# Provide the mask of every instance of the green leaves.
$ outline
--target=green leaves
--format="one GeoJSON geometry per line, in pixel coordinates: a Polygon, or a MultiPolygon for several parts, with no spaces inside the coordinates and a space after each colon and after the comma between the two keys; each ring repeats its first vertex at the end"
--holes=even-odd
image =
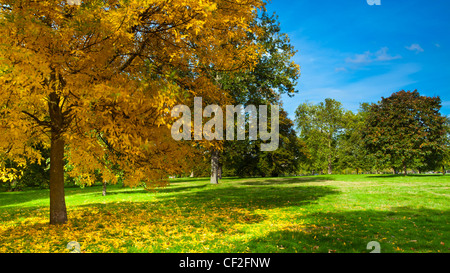
{"type": "Polygon", "coordinates": [[[297,127],[300,132],[300,138],[305,141],[309,149],[310,157],[305,163],[303,167],[305,171],[319,173],[328,168],[328,174],[335,168],[345,171],[349,168],[357,171],[380,171],[393,168],[395,172],[402,171],[406,173],[408,168],[422,171],[435,170],[442,167],[445,172],[445,166],[448,162],[449,140],[449,121],[440,114],[441,102],[439,97],[430,97],[422,96],[416,91],[401,91],[393,94],[388,98],[384,98],[377,104],[362,103],[360,108],[356,114],[343,109],[340,102],[330,99],[316,105],[309,103],[303,103],[296,109],[296,121],[297,127]]]}
{"type": "Polygon", "coordinates": [[[406,173],[407,166],[420,169],[434,169],[438,163],[442,160],[445,148],[443,144],[446,138],[445,119],[439,112],[441,105],[440,97],[431,97],[421,96],[417,90],[415,91],[400,91],[387,98],[382,98],[380,103],[372,105],[370,108],[365,129],[365,141],[369,150],[380,158],[389,159],[385,162],[396,169],[401,169],[406,173]]]}
{"type": "Polygon", "coordinates": [[[296,111],[296,124],[300,132],[300,136],[306,143],[309,149],[311,155],[310,162],[308,162],[308,169],[318,171],[327,168],[330,175],[332,171],[332,165],[337,155],[338,140],[340,136],[349,125],[350,123],[351,112],[347,111],[343,108],[341,103],[333,99],[326,98],[325,101],[316,105],[309,103],[304,103],[299,106],[296,111]]]}

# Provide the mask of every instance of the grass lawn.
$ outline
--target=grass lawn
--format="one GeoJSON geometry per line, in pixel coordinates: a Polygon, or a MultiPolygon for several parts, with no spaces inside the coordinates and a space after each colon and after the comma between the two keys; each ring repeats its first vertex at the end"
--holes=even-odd
{"type": "Polygon", "coordinates": [[[210,185],[208,179],[173,179],[169,187],[150,192],[140,188],[131,189],[118,186],[108,186],[108,196],[102,197],[101,186],[81,188],[66,188],[66,200],[69,222],[61,226],[48,226],[49,207],[48,190],[28,190],[21,192],[0,192],[0,252],[68,252],[66,245],[71,241],[78,241],[83,252],[299,252],[350,252],[359,253],[370,252],[366,245],[371,241],[379,242],[382,252],[450,252],[450,176],[432,175],[403,176],[381,175],[332,175],[324,176],[275,178],[224,179],[217,185],[210,185]]]}

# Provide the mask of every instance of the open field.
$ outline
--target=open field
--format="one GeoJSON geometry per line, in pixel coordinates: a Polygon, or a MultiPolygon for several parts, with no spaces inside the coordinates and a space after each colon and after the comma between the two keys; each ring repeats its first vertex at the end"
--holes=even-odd
{"type": "Polygon", "coordinates": [[[371,241],[379,241],[382,252],[450,252],[450,176],[432,175],[409,176],[375,175],[334,175],[305,177],[225,179],[218,185],[210,185],[208,179],[173,179],[169,187],[150,192],[140,188],[131,189],[118,186],[108,186],[108,196],[101,196],[101,186],[81,188],[66,188],[66,200],[69,222],[61,226],[49,226],[48,221],[49,207],[48,190],[28,190],[21,192],[0,192],[0,252],[68,252],[66,245],[71,241],[78,241],[83,252],[291,252],[370,252],[366,245],[371,241]]]}

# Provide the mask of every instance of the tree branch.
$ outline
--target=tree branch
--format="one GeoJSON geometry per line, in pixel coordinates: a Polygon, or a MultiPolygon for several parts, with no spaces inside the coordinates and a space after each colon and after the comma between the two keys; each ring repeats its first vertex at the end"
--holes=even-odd
{"type": "Polygon", "coordinates": [[[51,127],[51,126],[50,122],[44,121],[42,121],[34,115],[28,112],[24,111],[21,112],[32,118],[38,125],[46,127],[51,127]]]}

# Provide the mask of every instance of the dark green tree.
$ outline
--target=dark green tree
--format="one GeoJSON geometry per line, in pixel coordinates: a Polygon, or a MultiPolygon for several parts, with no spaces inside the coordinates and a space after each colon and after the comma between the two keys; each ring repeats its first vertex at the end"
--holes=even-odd
{"type": "Polygon", "coordinates": [[[433,97],[421,96],[417,90],[411,92],[402,90],[393,94],[370,107],[365,128],[363,132],[366,146],[380,160],[384,161],[396,170],[402,170],[405,176],[407,173],[407,168],[417,168],[423,170],[436,168],[442,161],[444,157],[445,151],[443,144],[445,140],[446,132],[445,124],[446,118],[442,116],[440,112],[441,106],[441,101],[439,97],[433,97]]]}
{"type": "Polygon", "coordinates": [[[266,176],[277,177],[286,174],[294,174],[298,171],[299,165],[306,157],[306,145],[298,137],[294,129],[294,125],[293,121],[287,118],[287,114],[284,110],[280,110],[280,137],[279,148],[272,152],[266,152],[260,153],[258,160],[258,168],[261,176],[266,176]]]}
{"type": "Polygon", "coordinates": [[[279,132],[280,136],[278,149],[270,152],[265,152],[260,150],[261,140],[253,141],[246,140],[242,141],[233,141],[227,144],[227,150],[222,156],[225,170],[227,174],[241,176],[252,176],[275,177],[290,174],[295,174],[299,167],[300,162],[304,161],[306,157],[306,146],[297,136],[294,127],[293,121],[288,118],[287,114],[284,110],[280,110],[280,121],[279,132]]]}
{"type": "MultiPolygon", "coordinates": [[[[289,37],[282,32],[276,14],[270,15],[263,11],[254,23],[263,30],[259,33],[248,33],[250,39],[261,45],[264,51],[253,71],[232,74],[226,73],[221,73],[218,78],[221,86],[234,98],[235,104],[250,105],[256,105],[281,104],[281,94],[287,94],[292,97],[297,91],[295,87],[300,74],[300,67],[291,60],[297,52],[290,43],[289,37]]],[[[219,172],[222,167],[226,169],[226,173],[233,173],[241,176],[274,175],[280,175],[291,171],[297,164],[298,152],[301,146],[297,145],[298,140],[294,139],[296,135],[293,126],[288,125],[290,121],[280,106],[280,144],[278,150],[271,152],[262,152],[260,148],[261,140],[249,140],[247,136],[245,141],[225,141],[223,151],[218,155],[214,153],[213,160],[219,162],[219,168],[211,168],[219,172]],[[281,163],[289,161],[289,163],[281,163]]]]}
{"type": "Polygon", "coordinates": [[[442,152],[441,152],[436,155],[431,155],[426,158],[427,165],[431,167],[431,166],[435,166],[436,169],[441,169],[443,175],[445,175],[448,168],[449,168],[450,164],[450,118],[448,115],[445,119],[444,128],[445,128],[445,132],[440,142],[442,142],[440,144],[442,148],[442,152]],[[437,156],[437,161],[436,159],[437,156]]]}

